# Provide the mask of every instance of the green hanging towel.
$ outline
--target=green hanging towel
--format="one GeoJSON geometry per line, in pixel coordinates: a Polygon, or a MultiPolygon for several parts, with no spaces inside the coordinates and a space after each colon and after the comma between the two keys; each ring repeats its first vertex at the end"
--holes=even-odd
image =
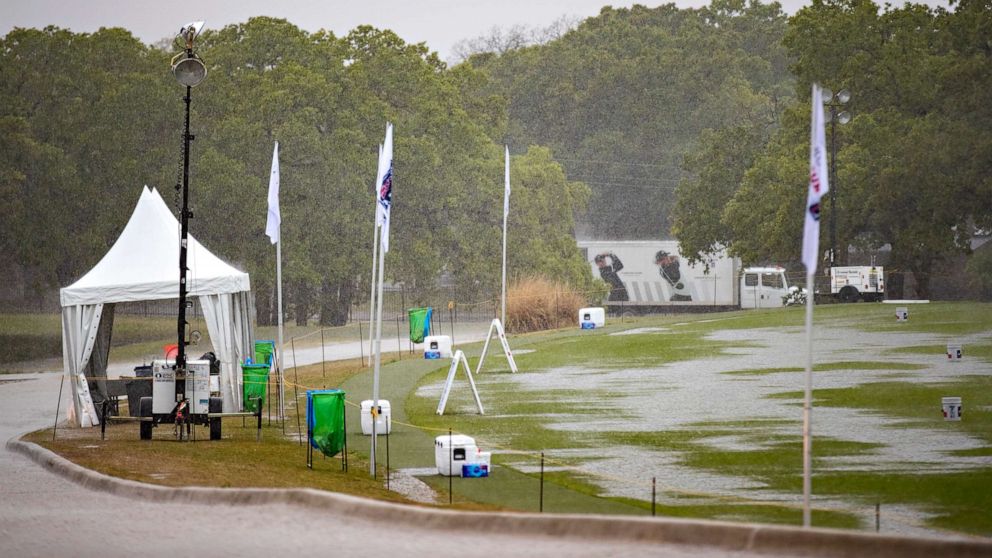
{"type": "Polygon", "coordinates": [[[246,412],[257,412],[256,399],[259,405],[264,406],[270,368],[269,364],[242,364],[243,398],[243,407],[246,412]]]}
{"type": "Polygon", "coordinates": [[[338,390],[308,390],[307,395],[307,422],[309,439],[312,446],[322,452],[325,456],[332,457],[343,449],[345,441],[344,414],[345,392],[338,390]]]}
{"type": "Polygon", "coordinates": [[[424,337],[430,333],[430,326],[432,314],[432,307],[414,308],[408,310],[410,330],[410,341],[414,343],[423,343],[424,337]]]}

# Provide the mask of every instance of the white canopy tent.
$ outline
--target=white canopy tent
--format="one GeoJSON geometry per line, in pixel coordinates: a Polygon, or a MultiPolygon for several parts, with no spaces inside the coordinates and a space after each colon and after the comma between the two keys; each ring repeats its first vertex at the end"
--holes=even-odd
{"type": "MultiPolygon", "coordinates": [[[[130,219],[117,240],[97,265],[75,283],[61,290],[64,372],[71,377],[74,417],[84,427],[100,424],[87,383],[105,378],[115,303],[179,298],[178,267],[180,244],[180,225],[156,190],[145,187],[130,219]]],[[[241,361],[254,355],[249,276],[216,257],[190,235],[188,241],[187,296],[199,298],[215,354],[220,363],[221,387],[225,412],[240,411],[242,404],[241,361]]]]}

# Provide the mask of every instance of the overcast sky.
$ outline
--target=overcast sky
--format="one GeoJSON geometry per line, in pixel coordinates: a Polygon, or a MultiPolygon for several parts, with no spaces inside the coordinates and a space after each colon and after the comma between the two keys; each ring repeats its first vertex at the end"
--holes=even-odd
{"type": "MultiPolygon", "coordinates": [[[[452,46],[460,40],[479,37],[495,26],[506,28],[518,24],[534,27],[545,27],[563,15],[586,17],[598,14],[602,6],[628,7],[635,2],[599,0],[285,0],[202,0],[195,2],[171,2],[159,0],[0,0],[0,35],[5,35],[14,27],[42,27],[54,25],[78,32],[92,32],[102,27],[124,27],[149,45],[174,34],[184,23],[204,19],[207,27],[215,29],[261,15],[283,18],[306,30],[329,29],[339,36],[364,23],[394,31],[409,43],[425,42],[444,59],[451,58],[452,46]]],[[[785,10],[789,15],[810,2],[806,0],[781,0],[785,10]]],[[[704,6],[709,0],[674,0],[675,4],[683,8],[704,6]]],[[[947,0],[924,0],[927,4],[947,7],[947,0]]],[[[642,5],[655,6],[670,2],[640,1],[642,5]]]]}

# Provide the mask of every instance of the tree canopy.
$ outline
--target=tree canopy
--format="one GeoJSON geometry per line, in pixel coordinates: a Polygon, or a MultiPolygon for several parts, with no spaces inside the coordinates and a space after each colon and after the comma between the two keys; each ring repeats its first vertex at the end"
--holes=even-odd
{"type": "MultiPolygon", "coordinates": [[[[264,235],[267,187],[273,142],[280,142],[283,265],[286,296],[301,322],[318,313],[323,323],[343,324],[351,304],[368,291],[374,208],[373,188],[377,151],[387,120],[395,124],[394,176],[395,184],[391,247],[386,264],[386,277],[405,286],[415,302],[437,291],[441,275],[450,276],[462,294],[476,299],[499,291],[499,234],[502,219],[504,100],[484,91],[486,76],[467,67],[450,69],[422,44],[407,44],[392,32],[362,26],[339,38],[327,32],[308,33],[283,20],[262,17],[201,34],[196,50],[210,70],[205,81],[192,90],[191,231],[210,248],[251,273],[261,322],[273,319],[274,251],[264,235]]],[[[0,160],[0,190],[14,203],[16,217],[1,224],[4,246],[40,292],[70,283],[93,265],[120,232],[143,184],[158,187],[169,201],[181,170],[181,129],[184,91],[168,73],[171,53],[144,46],[120,28],[84,34],[49,28],[13,31],[0,42],[0,125],[4,147],[0,160]]],[[[569,273],[580,287],[589,281],[572,238],[573,214],[582,208],[587,196],[584,185],[566,181],[561,168],[545,150],[514,146],[513,174],[521,181],[514,189],[509,272],[569,273]]]]}
{"type": "MultiPolygon", "coordinates": [[[[264,234],[267,180],[274,141],[281,149],[284,287],[300,322],[317,313],[322,323],[343,323],[352,304],[368,292],[376,154],[387,120],[395,124],[393,227],[385,274],[419,303],[437,294],[444,276],[464,299],[488,298],[499,290],[504,144],[511,146],[513,193],[508,242],[510,275],[542,273],[587,289],[592,278],[574,243],[576,234],[602,239],[677,239],[689,260],[727,249],[748,263],[780,262],[798,268],[807,181],[811,83],[851,91],[850,124],[828,124],[836,155],[823,222],[835,220],[840,263],[847,261],[847,246],[890,253],[889,266],[915,273],[920,295],[926,295],[934,266],[956,254],[968,254],[975,229],[992,230],[992,1],[960,0],[951,11],[912,4],[880,7],[869,0],[816,0],[789,19],[775,2],[716,0],[700,9],[608,7],[578,24],[564,19],[537,35],[521,27],[463,43],[465,61],[450,68],[423,44],[408,44],[391,31],[362,26],[340,37],[326,31],[310,33],[280,19],[261,17],[201,34],[197,49],[209,68],[209,77],[192,91],[192,231],[204,244],[251,273],[261,322],[274,320],[274,252],[264,234]]],[[[170,201],[181,175],[182,89],[169,74],[169,61],[179,45],[145,46],[122,28],[88,34],[50,27],[14,30],[0,40],[0,191],[10,206],[0,225],[0,243],[16,276],[36,297],[70,283],[94,264],[121,231],[142,185],[156,186],[170,201]]]]}
{"type": "Polygon", "coordinates": [[[569,177],[591,186],[590,210],[584,221],[590,235],[596,238],[636,239],[669,238],[674,216],[675,188],[687,173],[680,167],[684,155],[699,143],[705,130],[720,129],[731,123],[750,126],[772,124],[794,90],[782,41],[786,28],[786,17],[778,5],[736,0],[714,0],[710,6],[682,11],[671,4],[653,8],[636,5],[629,9],[604,8],[598,16],[583,21],[577,28],[546,44],[472,56],[469,63],[493,75],[492,88],[508,97],[510,143],[547,145],[563,164],[569,177]]]}
{"type": "Polygon", "coordinates": [[[992,13],[988,2],[963,1],[952,12],[909,4],[881,9],[869,0],[816,0],[793,17],[782,42],[789,51],[796,80],[796,100],[781,117],[781,126],[772,131],[728,126],[713,132],[685,162],[693,177],[680,184],[678,230],[685,251],[698,255],[723,245],[747,261],[798,262],[808,170],[810,84],[815,82],[836,91],[846,87],[853,96],[843,108],[854,116],[850,124],[828,123],[828,136],[835,135],[836,173],[830,177],[833,193],[825,202],[824,223],[835,218],[839,263],[847,262],[847,245],[870,251],[886,246],[891,249],[890,266],[915,274],[919,296],[927,296],[934,265],[951,254],[968,252],[975,227],[988,230],[992,216],[992,160],[988,91],[992,83],[992,13]]]}

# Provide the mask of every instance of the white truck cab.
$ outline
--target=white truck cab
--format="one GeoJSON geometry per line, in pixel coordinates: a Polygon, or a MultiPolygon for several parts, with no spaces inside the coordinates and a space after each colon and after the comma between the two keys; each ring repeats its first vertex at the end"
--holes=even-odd
{"type": "Polygon", "coordinates": [[[789,287],[784,267],[750,267],[743,270],[740,281],[740,305],[741,309],[756,308],[774,308],[784,306],[789,287]]]}

